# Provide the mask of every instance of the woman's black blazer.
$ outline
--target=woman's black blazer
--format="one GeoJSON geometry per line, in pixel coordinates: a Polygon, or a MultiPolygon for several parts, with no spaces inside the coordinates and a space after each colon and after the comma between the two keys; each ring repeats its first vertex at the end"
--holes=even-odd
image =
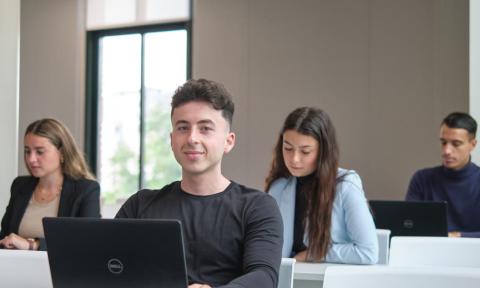
{"type": "MultiPolygon", "coordinates": [[[[64,178],[58,211],[58,217],[93,217],[100,218],[100,187],[97,181],[83,179],[75,180],[65,175],[64,178]]],[[[31,176],[20,176],[15,179],[11,186],[11,196],[1,223],[0,240],[11,233],[18,233],[19,226],[34,190],[38,182],[38,178],[31,176]]],[[[45,250],[45,241],[40,238],[40,250],[45,250]]]]}

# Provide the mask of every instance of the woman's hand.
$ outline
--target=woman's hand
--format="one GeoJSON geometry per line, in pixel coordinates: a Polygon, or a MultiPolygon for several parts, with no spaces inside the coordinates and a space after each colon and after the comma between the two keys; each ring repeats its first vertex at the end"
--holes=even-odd
{"type": "Polygon", "coordinates": [[[450,231],[452,232],[448,232],[448,237],[462,237],[461,232],[455,231],[450,231]]]}
{"type": "Polygon", "coordinates": [[[210,288],[212,287],[206,284],[192,284],[187,287],[189,288],[210,288]]]}
{"type": "MultiPolygon", "coordinates": [[[[30,246],[30,244],[28,240],[14,233],[11,233],[0,241],[0,245],[1,245],[7,249],[29,250],[30,246]]],[[[34,250],[36,247],[35,246],[34,244],[34,250]]]]}
{"type": "Polygon", "coordinates": [[[303,250],[305,251],[302,251],[296,254],[294,257],[297,261],[302,262],[306,262],[307,258],[307,250],[303,250]]]}

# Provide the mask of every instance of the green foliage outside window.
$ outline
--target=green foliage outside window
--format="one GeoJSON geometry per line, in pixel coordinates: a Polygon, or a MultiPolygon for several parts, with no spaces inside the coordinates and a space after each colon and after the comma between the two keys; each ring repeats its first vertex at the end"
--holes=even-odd
{"type": "MultiPolygon", "coordinates": [[[[170,114],[170,110],[165,108],[160,105],[155,105],[148,111],[145,123],[145,132],[144,173],[144,188],[154,189],[158,189],[171,182],[181,178],[181,170],[173,155],[170,145],[170,129],[171,125],[170,114]]],[[[113,171],[113,189],[102,192],[103,199],[107,204],[125,200],[139,189],[138,185],[139,173],[138,175],[139,156],[124,141],[120,141],[113,156],[109,161],[113,171]]]]}
{"type": "Polygon", "coordinates": [[[156,104],[150,112],[145,125],[146,142],[145,157],[145,165],[144,169],[145,173],[145,187],[150,188],[160,188],[169,183],[176,180],[180,180],[181,176],[181,169],[174,157],[170,144],[171,121],[170,116],[170,106],[168,109],[156,104]]]}

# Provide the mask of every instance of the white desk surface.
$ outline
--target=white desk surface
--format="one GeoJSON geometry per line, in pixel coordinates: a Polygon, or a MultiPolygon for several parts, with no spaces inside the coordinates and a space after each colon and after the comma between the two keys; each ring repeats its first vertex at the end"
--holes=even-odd
{"type": "Polygon", "coordinates": [[[299,280],[323,281],[326,268],[330,266],[337,265],[344,265],[346,264],[323,263],[314,263],[296,262],[294,268],[294,279],[299,280]]]}
{"type": "MultiPolygon", "coordinates": [[[[326,268],[330,266],[356,266],[358,265],[351,264],[329,263],[316,263],[296,262],[294,268],[294,279],[297,280],[321,281],[323,281],[326,268]]],[[[383,265],[377,264],[372,266],[385,266],[383,265]]]]}

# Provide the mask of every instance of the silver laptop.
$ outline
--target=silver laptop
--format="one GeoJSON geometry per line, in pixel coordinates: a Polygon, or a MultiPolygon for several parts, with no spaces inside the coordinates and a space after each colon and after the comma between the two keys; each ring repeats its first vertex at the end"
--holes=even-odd
{"type": "Polygon", "coordinates": [[[100,287],[104,288],[113,287],[154,287],[187,288],[187,275],[181,223],[176,220],[131,219],[56,218],[44,218],[43,223],[53,284],[55,288],[72,287],[100,287]]]}
{"type": "Polygon", "coordinates": [[[53,288],[51,279],[47,253],[44,251],[30,251],[18,250],[0,249],[0,287],[19,288],[33,287],[44,288],[53,288]]]}

